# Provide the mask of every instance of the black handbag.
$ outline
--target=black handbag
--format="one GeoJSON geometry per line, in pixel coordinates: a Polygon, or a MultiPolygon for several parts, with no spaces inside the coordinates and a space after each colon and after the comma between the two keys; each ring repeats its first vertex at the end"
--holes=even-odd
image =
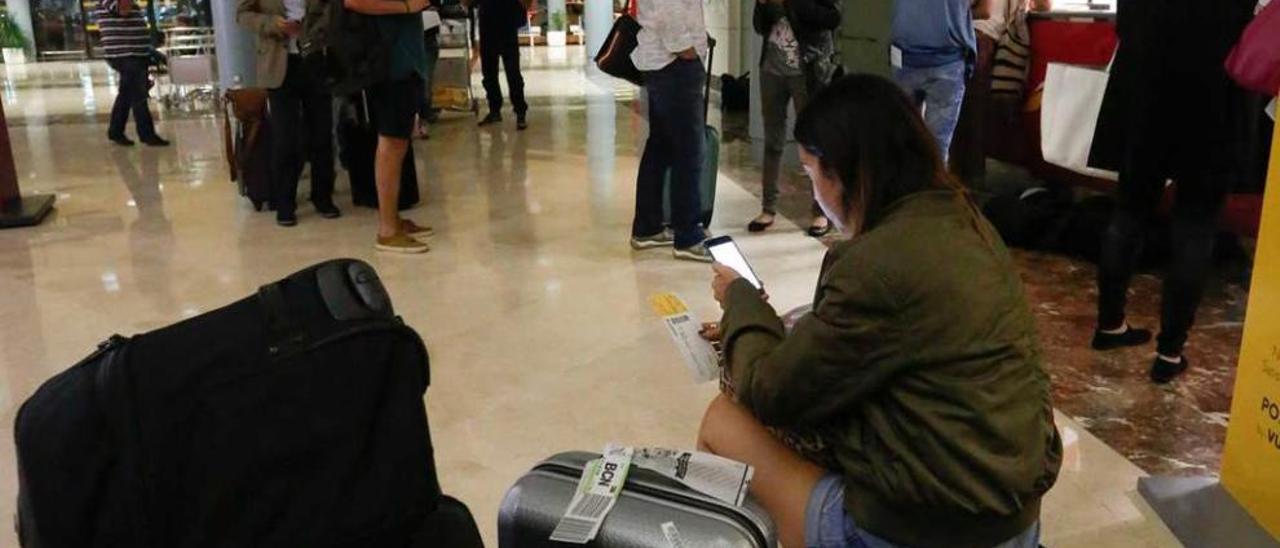
{"type": "Polygon", "coordinates": [[[638,35],[642,28],[638,21],[630,15],[630,0],[623,9],[623,14],[617,19],[595,58],[596,65],[601,71],[614,77],[626,80],[639,86],[643,86],[643,75],[631,59],[631,55],[638,45],[638,35]]]}

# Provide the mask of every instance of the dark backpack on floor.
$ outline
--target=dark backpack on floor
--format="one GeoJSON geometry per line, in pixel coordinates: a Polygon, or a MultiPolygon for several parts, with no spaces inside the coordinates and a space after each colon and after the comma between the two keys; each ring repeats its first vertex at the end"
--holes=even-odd
{"type": "MultiPolygon", "coordinates": [[[[19,410],[15,427],[19,479],[18,526],[22,545],[29,548],[98,547],[156,548],[248,546],[267,547],[393,547],[432,546],[440,523],[468,523],[435,515],[441,501],[423,397],[428,384],[428,356],[421,338],[395,316],[388,297],[372,267],[357,260],[335,260],[312,267],[262,288],[257,295],[163,329],[129,338],[114,337],[83,361],[45,383],[19,410]]],[[[472,521],[465,536],[479,543],[472,521]]]]}

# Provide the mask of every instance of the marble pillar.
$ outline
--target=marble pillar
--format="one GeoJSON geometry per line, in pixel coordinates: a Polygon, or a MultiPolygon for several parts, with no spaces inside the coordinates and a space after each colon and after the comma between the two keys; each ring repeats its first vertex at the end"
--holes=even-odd
{"type": "Polygon", "coordinates": [[[256,59],[255,55],[256,37],[247,29],[236,23],[235,2],[227,1],[212,2],[219,81],[220,86],[223,90],[245,87],[252,87],[256,85],[256,59]]]}
{"type": "Polygon", "coordinates": [[[593,59],[607,37],[613,23],[613,0],[585,0],[583,22],[586,44],[585,52],[588,59],[593,59]]]}

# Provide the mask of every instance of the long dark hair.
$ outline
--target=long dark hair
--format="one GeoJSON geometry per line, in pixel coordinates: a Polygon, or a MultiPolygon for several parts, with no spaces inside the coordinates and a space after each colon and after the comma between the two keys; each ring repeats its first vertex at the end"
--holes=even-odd
{"type": "Polygon", "coordinates": [[[856,234],[870,230],[880,221],[890,205],[902,198],[921,191],[945,189],[953,190],[975,216],[975,227],[987,238],[984,223],[978,222],[977,210],[964,187],[948,172],[937,142],[925,125],[918,108],[898,85],[881,77],[867,74],[855,74],[836,80],[815,96],[798,118],[793,135],[799,144],[819,159],[822,169],[830,176],[837,176],[843,186],[843,208],[854,224],[850,227],[856,234]]]}

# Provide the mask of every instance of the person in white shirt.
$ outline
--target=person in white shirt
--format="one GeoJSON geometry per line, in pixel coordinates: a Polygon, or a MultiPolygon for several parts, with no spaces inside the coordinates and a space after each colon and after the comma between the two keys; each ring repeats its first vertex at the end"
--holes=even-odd
{"type": "Polygon", "coordinates": [[[636,250],[673,246],[676,259],[712,262],[710,254],[702,245],[708,234],[697,222],[702,209],[699,185],[703,175],[705,151],[703,96],[706,75],[703,66],[709,47],[701,0],[637,0],[637,20],[642,27],[632,59],[638,69],[643,72],[648,102],[649,132],[637,178],[637,196],[631,243],[636,250]],[[670,177],[671,233],[666,229],[664,221],[664,183],[669,171],[670,177]]]}

